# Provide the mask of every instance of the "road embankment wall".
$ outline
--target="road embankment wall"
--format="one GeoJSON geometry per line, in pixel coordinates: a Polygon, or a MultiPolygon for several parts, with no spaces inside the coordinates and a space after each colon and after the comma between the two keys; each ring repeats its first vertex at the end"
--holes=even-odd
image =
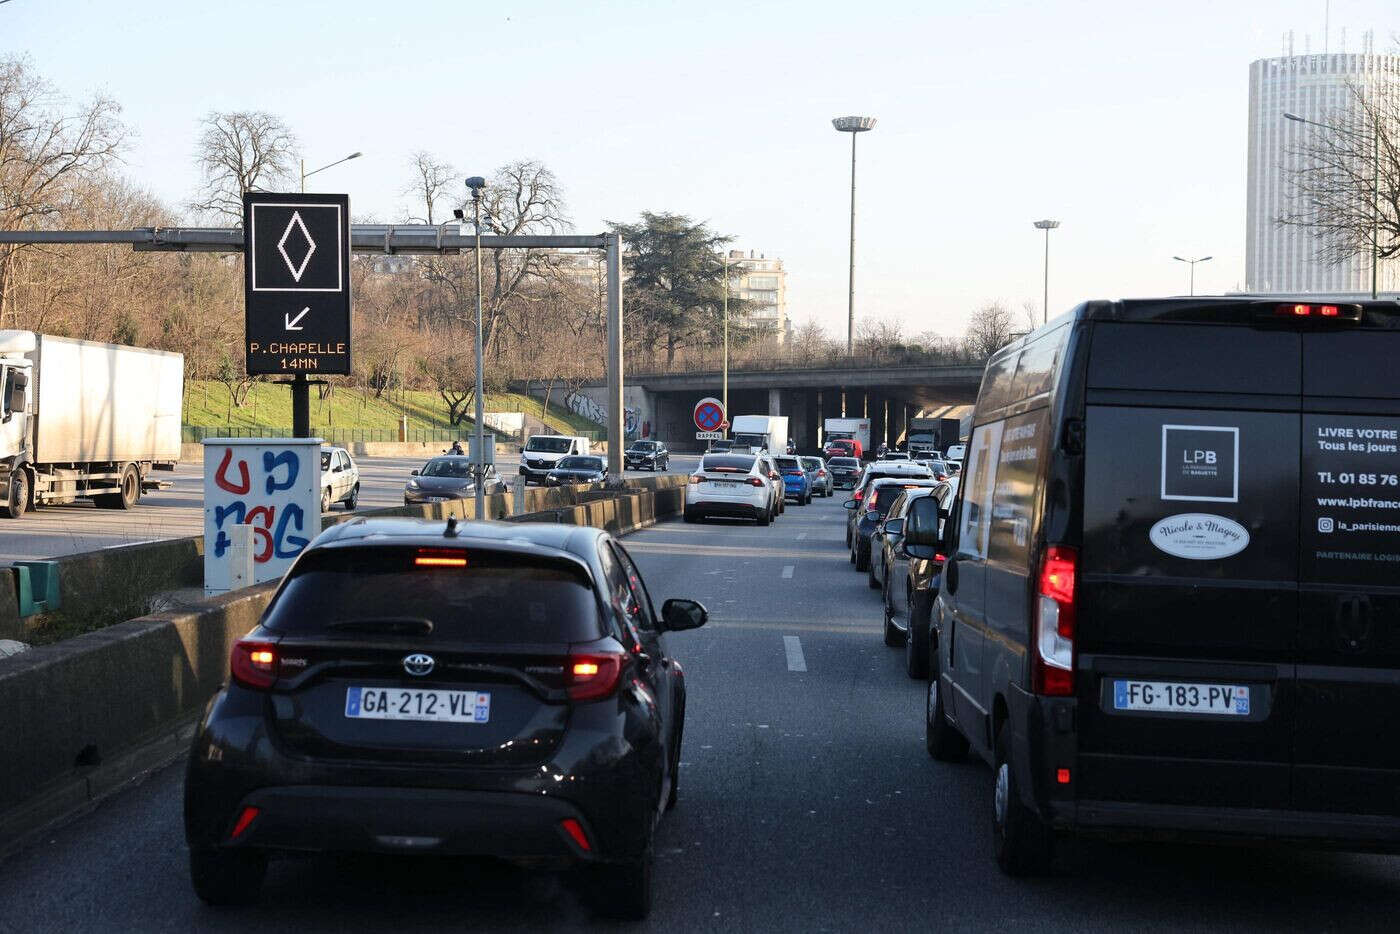
{"type": "MultiPolygon", "coordinates": [[[[207,703],[226,680],[231,644],[256,625],[277,584],[271,582],[208,600],[192,611],[150,614],[0,660],[0,852],[22,844],[46,826],[82,811],[152,769],[172,761],[185,751],[190,730],[207,703]]],[[[668,475],[630,481],[624,489],[530,490],[526,505],[540,507],[514,516],[509,495],[489,497],[486,515],[497,520],[558,522],[598,527],[623,535],[680,511],[686,478],[668,475]]],[[[326,525],[363,517],[410,515],[424,518],[473,517],[473,501],[453,501],[327,518],[326,525]]],[[[173,546],[198,540],[176,540],[168,552],[150,548],[138,554],[182,568],[194,552],[173,546]]],[[[104,577],[126,566],[99,552],[91,564],[69,563],[104,577]]],[[[0,573],[0,601],[10,602],[0,573]]]]}

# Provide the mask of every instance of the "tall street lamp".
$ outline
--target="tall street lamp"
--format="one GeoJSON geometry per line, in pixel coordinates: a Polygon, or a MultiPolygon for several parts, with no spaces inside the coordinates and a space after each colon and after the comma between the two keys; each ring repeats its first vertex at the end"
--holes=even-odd
{"type": "Polygon", "coordinates": [[[1043,324],[1048,322],[1048,270],[1049,248],[1049,232],[1060,225],[1060,221],[1045,219],[1033,222],[1034,227],[1045,231],[1044,281],[1043,294],[1043,324]]]}
{"type": "Polygon", "coordinates": [[[724,273],[722,307],[723,335],[722,390],[722,404],[725,414],[724,419],[728,419],[727,383],[728,379],[729,345],[729,322],[727,309],[729,293],[729,250],[727,245],[724,249],[724,273]]]}
{"type": "Polygon", "coordinates": [[[474,215],[476,282],[475,372],[475,453],[472,459],[472,468],[475,478],[475,518],[479,521],[484,519],[484,484],[486,472],[484,438],[483,320],[482,305],[481,216],[481,195],[486,183],[484,177],[473,177],[466,178],[465,183],[471,190],[474,215]]]}
{"type": "Polygon", "coordinates": [[[341,159],[308,172],[306,171],[304,158],[300,160],[300,192],[305,193],[305,183],[307,178],[322,171],[351,160],[361,157],[362,153],[357,151],[341,159]]]}
{"type": "MultiPolygon", "coordinates": [[[[1380,158],[1379,149],[1379,127],[1373,127],[1373,175],[1371,236],[1372,244],[1371,295],[1373,300],[1378,298],[1378,271],[1379,257],[1377,223],[1380,210],[1379,193],[1380,158]]],[[[1283,117],[1288,120],[1327,130],[1345,136],[1345,132],[1336,127],[1308,119],[1290,112],[1284,112],[1283,117]]]]}
{"type": "Polygon", "coordinates": [[[855,214],[856,194],[856,137],[859,133],[871,130],[878,124],[875,117],[847,116],[832,119],[833,125],[837,131],[851,133],[851,198],[850,221],[850,253],[848,275],[848,356],[853,355],[854,289],[855,214]]]}
{"type": "Polygon", "coordinates": [[[1214,257],[1210,256],[1195,258],[1184,258],[1180,256],[1174,256],[1172,259],[1190,264],[1190,288],[1189,295],[1194,296],[1194,267],[1196,263],[1208,261],[1214,257]]]}

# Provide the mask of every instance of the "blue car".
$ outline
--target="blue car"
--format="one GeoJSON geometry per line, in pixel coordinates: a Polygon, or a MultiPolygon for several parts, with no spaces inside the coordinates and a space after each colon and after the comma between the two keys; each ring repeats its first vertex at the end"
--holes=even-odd
{"type": "Polygon", "coordinates": [[[795,500],[800,506],[810,504],[812,497],[812,490],[810,481],[798,458],[791,456],[778,456],[773,459],[784,481],[785,497],[795,500]]]}

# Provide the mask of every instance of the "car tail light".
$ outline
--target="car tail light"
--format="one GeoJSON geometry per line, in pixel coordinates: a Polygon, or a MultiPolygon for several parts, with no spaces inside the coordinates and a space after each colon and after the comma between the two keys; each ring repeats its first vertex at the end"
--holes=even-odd
{"type": "Polygon", "coordinates": [[[248,806],[243,809],[230,832],[229,837],[230,840],[236,839],[242,835],[256,819],[261,812],[259,808],[252,806],[248,806]]]}
{"type": "Polygon", "coordinates": [[[277,665],[278,661],[275,643],[240,639],[234,644],[231,654],[230,668],[232,678],[244,686],[252,689],[263,690],[271,688],[277,677],[277,665]]]}
{"type": "Polygon", "coordinates": [[[859,490],[854,493],[853,498],[855,502],[860,503],[863,498],[864,494],[864,490],[859,490]]]}
{"type": "Polygon", "coordinates": [[[873,490],[870,494],[868,500],[865,505],[866,505],[867,509],[874,511],[876,509],[878,498],[878,490],[873,490]]]}
{"type": "Polygon", "coordinates": [[[691,475],[689,479],[689,484],[698,484],[702,482],[705,478],[701,475],[697,474],[698,475],[691,475]]]}
{"type": "Polygon", "coordinates": [[[753,476],[749,476],[746,481],[748,484],[754,487],[761,487],[765,485],[764,481],[761,477],[753,476]]]}
{"type": "Polygon", "coordinates": [[[578,654],[570,656],[567,663],[568,681],[567,691],[570,699],[576,701],[584,701],[602,699],[614,693],[619,683],[622,666],[627,655],[620,653],[597,653],[593,654],[578,654]]]}
{"type": "Polygon", "coordinates": [[[1033,657],[1032,681],[1034,693],[1056,696],[1071,696],[1074,692],[1074,671],[1075,600],[1077,569],[1077,549],[1065,546],[1048,546],[1041,559],[1036,624],[1036,651],[1033,657]]]}
{"type": "Polygon", "coordinates": [[[576,845],[585,852],[591,852],[592,848],[584,829],[577,819],[568,818],[560,822],[560,826],[576,845]]]}
{"type": "Polygon", "coordinates": [[[828,474],[824,469],[819,469],[816,475],[819,477],[824,477],[828,474]]]}
{"type": "Polygon", "coordinates": [[[414,562],[415,566],[422,567],[466,567],[468,562],[466,551],[458,549],[430,548],[421,548],[417,550],[414,562]]]}

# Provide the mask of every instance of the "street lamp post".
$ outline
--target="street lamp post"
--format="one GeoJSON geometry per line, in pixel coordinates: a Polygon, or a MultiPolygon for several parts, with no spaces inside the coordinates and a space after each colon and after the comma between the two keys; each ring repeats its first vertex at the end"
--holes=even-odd
{"type": "Polygon", "coordinates": [[[351,160],[361,157],[362,153],[357,151],[341,159],[308,172],[306,171],[304,158],[300,160],[300,192],[305,193],[305,183],[307,178],[322,171],[351,160]]]}
{"type": "MultiPolygon", "coordinates": [[[[1372,217],[1371,222],[1372,257],[1371,272],[1371,296],[1373,300],[1378,298],[1378,274],[1379,256],[1377,222],[1380,210],[1379,195],[1380,158],[1379,153],[1379,127],[1372,127],[1373,157],[1372,217]]],[[[1343,134],[1342,130],[1330,125],[1311,120],[1290,112],[1284,112],[1283,117],[1288,120],[1327,130],[1334,133],[1343,134]]]]}
{"type": "Polygon", "coordinates": [[[481,219],[481,195],[486,183],[485,178],[473,176],[466,179],[465,184],[471,189],[474,215],[476,283],[475,372],[475,454],[472,460],[472,468],[475,480],[475,518],[479,521],[484,519],[484,484],[486,472],[484,437],[483,321],[482,306],[481,219]]]}
{"type": "Polygon", "coordinates": [[[728,326],[729,322],[727,308],[729,293],[729,251],[726,245],[724,252],[724,273],[722,307],[723,335],[722,392],[722,404],[725,414],[724,419],[728,419],[727,384],[728,380],[729,334],[728,326]]]}
{"type": "Polygon", "coordinates": [[[1043,324],[1048,322],[1048,271],[1049,249],[1049,235],[1050,231],[1060,226],[1060,221],[1045,219],[1033,222],[1034,227],[1045,231],[1044,270],[1043,301],[1043,324]]]}
{"type": "Polygon", "coordinates": [[[878,124],[875,117],[847,116],[832,119],[832,123],[837,131],[851,133],[851,180],[849,257],[848,280],[848,356],[853,355],[854,289],[855,222],[856,186],[856,137],[859,133],[871,130],[878,124]]]}
{"type": "Polygon", "coordinates": [[[1174,256],[1173,259],[1179,261],[1190,264],[1190,288],[1189,295],[1194,296],[1194,267],[1196,263],[1212,260],[1213,256],[1208,256],[1197,258],[1184,258],[1180,256],[1174,256]]]}

